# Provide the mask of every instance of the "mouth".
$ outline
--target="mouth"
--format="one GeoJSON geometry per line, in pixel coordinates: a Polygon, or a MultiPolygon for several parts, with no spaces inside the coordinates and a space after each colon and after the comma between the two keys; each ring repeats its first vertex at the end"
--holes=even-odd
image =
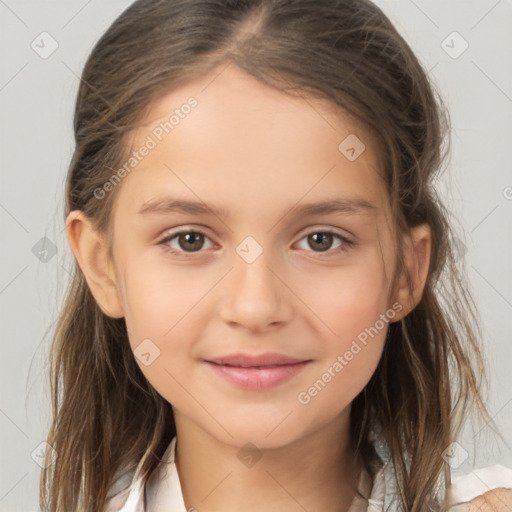
{"type": "Polygon", "coordinates": [[[217,358],[209,359],[208,362],[221,365],[229,366],[250,368],[259,367],[274,367],[299,363],[306,361],[306,360],[275,353],[268,353],[257,355],[245,354],[235,354],[217,358]]]}
{"type": "Polygon", "coordinates": [[[301,372],[304,367],[312,361],[294,358],[279,354],[266,354],[255,356],[244,354],[237,354],[229,356],[203,361],[213,372],[217,376],[231,384],[243,389],[257,391],[273,388],[288,381],[301,372]]]}

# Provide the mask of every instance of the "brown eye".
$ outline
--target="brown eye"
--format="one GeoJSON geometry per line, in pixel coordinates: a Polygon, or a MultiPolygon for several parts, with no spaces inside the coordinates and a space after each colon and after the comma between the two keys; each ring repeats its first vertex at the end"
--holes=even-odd
{"type": "Polygon", "coordinates": [[[328,250],[331,246],[333,241],[333,237],[331,233],[321,232],[317,232],[319,233],[314,233],[307,236],[308,243],[312,248],[316,248],[320,251],[324,251],[328,250]]]}
{"type": "Polygon", "coordinates": [[[303,237],[299,243],[303,240],[306,240],[307,247],[300,247],[307,250],[313,250],[313,252],[322,253],[332,253],[344,251],[356,244],[347,238],[335,232],[329,231],[314,231],[303,237]]]}
{"type": "Polygon", "coordinates": [[[193,232],[186,233],[181,233],[177,235],[178,243],[181,248],[187,251],[196,251],[201,249],[204,243],[204,237],[201,233],[193,232]]]}
{"type": "Polygon", "coordinates": [[[209,239],[205,234],[200,231],[188,230],[182,230],[182,231],[171,234],[161,241],[160,244],[165,247],[165,249],[173,253],[190,253],[199,252],[204,248],[205,244],[209,239]]]}

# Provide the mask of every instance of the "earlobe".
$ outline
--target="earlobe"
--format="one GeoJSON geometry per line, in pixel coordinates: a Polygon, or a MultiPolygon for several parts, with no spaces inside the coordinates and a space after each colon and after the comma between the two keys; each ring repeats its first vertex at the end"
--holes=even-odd
{"type": "Polygon", "coordinates": [[[395,321],[399,320],[404,317],[417,306],[423,295],[424,289],[429,272],[431,255],[431,227],[427,224],[422,224],[411,228],[411,235],[405,239],[404,253],[404,257],[406,269],[410,276],[413,288],[412,296],[406,276],[402,274],[400,281],[396,299],[403,307],[401,313],[395,319],[395,321]]]}
{"type": "Polygon", "coordinates": [[[69,244],[78,264],[84,275],[88,285],[100,309],[108,316],[114,318],[122,318],[124,314],[112,265],[108,256],[108,248],[104,236],[96,230],[91,222],[82,211],[75,210],[70,212],[66,220],[66,230],[69,244]]]}

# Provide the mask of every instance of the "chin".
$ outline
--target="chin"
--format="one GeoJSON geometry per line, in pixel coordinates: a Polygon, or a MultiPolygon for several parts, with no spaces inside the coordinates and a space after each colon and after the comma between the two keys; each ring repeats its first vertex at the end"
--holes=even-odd
{"type": "Polygon", "coordinates": [[[282,415],[277,419],[265,419],[261,417],[246,417],[243,421],[219,420],[222,425],[228,425],[227,432],[215,422],[213,425],[209,423],[207,430],[210,435],[219,441],[234,448],[241,449],[247,448],[249,443],[261,450],[268,449],[277,449],[288,445],[308,435],[308,431],[303,424],[297,425],[288,420],[294,415],[291,413],[290,418],[284,419],[287,415],[282,415]]]}

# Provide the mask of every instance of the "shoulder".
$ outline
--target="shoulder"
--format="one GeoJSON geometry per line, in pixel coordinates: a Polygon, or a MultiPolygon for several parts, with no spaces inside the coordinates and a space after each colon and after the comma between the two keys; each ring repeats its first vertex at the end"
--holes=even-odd
{"type": "Polygon", "coordinates": [[[448,491],[448,500],[454,512],[459,510],[466,512],[499,512],[508,510],[512,510],[512,469],[499,465],[495,465],[475,470],[467,475],[454,479],[448,491]]]}

